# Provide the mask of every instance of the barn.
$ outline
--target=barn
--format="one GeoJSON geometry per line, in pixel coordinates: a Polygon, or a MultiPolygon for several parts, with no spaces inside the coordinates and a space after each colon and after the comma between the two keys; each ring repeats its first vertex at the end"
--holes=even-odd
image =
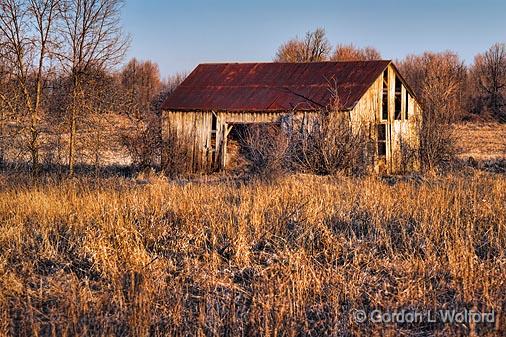
{"type": "Polygon", "coordinates": [[[371,166],[377,173],[396,173],[403,170],[418,170],[420,161],[416,155],[419,144],[419,128],[421,120],[421,110],[414,94],[393,63],[387,60],[369,61],[318,62],[312,63],[239,63],[201,64],[181,83],[162,105],[162,138],[164,143],[162,166],[170,165],[173,156],[183,156],[186,169],[193,172],[205,172],[227,169],[229,149],[228,148],[229,136],[234,128],[259,123],[270,123],[289,125],[295,121],[310,123],[311,118],[338,100],[340,106],[335,113],[345,113],[352,128],[358,125],[367,130],[371,143],[371,166]],[[406,149],[410,150],[411,155],[406,155],[406,149]]]}

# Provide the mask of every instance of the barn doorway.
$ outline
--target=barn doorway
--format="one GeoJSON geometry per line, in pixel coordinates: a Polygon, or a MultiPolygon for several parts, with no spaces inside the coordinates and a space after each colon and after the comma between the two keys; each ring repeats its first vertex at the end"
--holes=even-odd
{"type": "Polygon", "coordinates": [[[386,174],[391,171],[392,163],[392,124],[388,123],[381,123],[377,125],[376,136],[377,134],[376,149],[377,162],[376,164],[377,168],[377,172],[381,174],[386,174]]]}
{"type": "Polygon", "coordinates": [[[234,173],[241,174],[245,173],[251,170],[252,166],[257,165],[262,165],[262,159],[267,153],[272,150],[275,140],[282,132],[280,123],[276,122],[268,123],[235,123],[229,124],[232,128],[227,138],[226,147],[226,151],[225,166],[226,170],[234,173]]]}

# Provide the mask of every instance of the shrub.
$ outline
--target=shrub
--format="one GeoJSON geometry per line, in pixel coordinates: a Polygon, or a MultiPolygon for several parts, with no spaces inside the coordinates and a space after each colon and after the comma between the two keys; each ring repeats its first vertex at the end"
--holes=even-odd
{"type": "Polygon", "coordinates": [[[334,174],[338,172],[343,172],[349,174],[362,174],[367,171],[368,161],[368,147],[370,141],[362,127],[353,130],[348,119],[344,117],[342,112],[320,112],[312,121],[308,131],[297,131],[292,134],[290,145],[290,155],[292,166],[297,170],[323,175],[334,174]]]}
{"type": "Polygon", "coordinates": [[[161,146],[160,131],[160,125],[158,117],[154,116],[147,121],[136,121],[133,126],[125,130],[122,135],[121,140],[123,145],[127,150],[133,160],[133,164],[142,169],[157,166],[159,162],[161,146]]]}
{"type": "Polygon", "coordinates": [[[184,136],[173,133],[170,133],[166,139],[165,138],[162,144],[163,149],[162,152],[162,161],[161,163],[164,173],[171,177],[173,177],[190,174],[193,172],[191,165],[192,161],[188,159],[191,158],[192,150],[190,147],[194,140],[188,135],[184,136]]]}
{"type": "Polygon", "coordinates": [[[248,162],[247,166],[250,173],[266,178],[273,178],[278,176],[284,172],[286,168],[286,164],[288,145],[288,138],[277,124],[257,124],[249,125],[245,130],[244,138],[245,156],[248,162]]]}

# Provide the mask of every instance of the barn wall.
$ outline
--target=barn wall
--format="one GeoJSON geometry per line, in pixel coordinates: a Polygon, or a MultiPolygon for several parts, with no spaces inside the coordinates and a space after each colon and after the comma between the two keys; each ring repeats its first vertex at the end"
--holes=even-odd
{"type": "Polygon", "coordinates": [[[410,93],[408,103],[409,114],[406,120],[406,108],[404,100],[408,92],[406,84],[402,81],[402,93],[403,97],[401,109],[401,120],[395,120],[394,112],[395,106],[395,77],[400,76],[393,66],[389,64],[389,69],[391,81],[391,90],[389,94],[391,114],[389,115],[391,126],[390,138],[391,146],[391,165],[390,169],[391,173],[399,173],[404,171],[419,170],[420,166],[419,149],[420,144],[419,139],[419,124],[421,120],[421,110],[418,104],[410,93]]]}
{"type": "MultiPolygon", "coordinates": [[[[419,128],[421,117],[421,109],[413,96],[411,94],[408,103],[409,114],[407,121],[405,118],[405,104],[401,104],[401,120],[395,120],[395,77],[398,76],[396,70],[389,64],[388,71],[389,75],[388,100],[389,117],[386,121],[381,119],[383,92],[383,75],[380,75],[359,101],[351,113],[353,127],[357,129],[361,128],[367,131],[371,139],[374,143],[378,138],[378,134],[377,125],[382,123],[387,124],[387,149],[385,158],[379,158],[377,150],[377,145],[375,143],[371,152],[373,153],[376,172],[397,173],[406,170],[418,170],[420,166],[418,155],[419,143],[419,128]]],[[[402,91],[403,98],[408,93],[405,83],[403,82],[402,91]]]]}
{"type": "Polygon", "coordinates": [[[227,156],[226,149],[227,136],[230,131],[233,124],[242,123],[265,123],[278,122],[288,114],[278,113],[248,112],[206,112],[190,111],[186,112],[164,111],[162,114],[162,139],[164,143],[164,147],[162,151],[162,164],[165,168],[168,162],[167,158],[177,152],[177,155],[184,155],[186,158],[186,170],[194,172],[208,172],[224,168],[227,156]],[[174,139],[178,140],[177,148],[188,147],[187,151],[177,151],[177,149],[172,149],[169,143],[174,142],[174,139]],[[212,124],[213,114],[216,119],[216,130],[212,130],[212,124]]]}
{"type": "Polygon", "coordinates": [[[402,106],[402,120],[392,120],[392,172],[400,172],[408,170],[419,170],[420,168],[419,148],[420,144],[419,137],[419,129],[421,118],[421,110],[417,102],[411,97],[409,100],[408,105],[409,115],[407,121],[405,118],[405,105],[402,106]]]}
{"type": "Polygon", "coordinates": [[[384,166],[387,164],[378,160],[376,145],[377,133],[377,128],[376,126],[379,122],[379,116],[381,112],[382,82],[383,80],[381,75],[372,85],[362,97],[350,114],[352,122],[352,126],[355,131],[365,132],[370,141],[368,152],[369,157],[368,160],[377,172],[381,171],[380,166],[384,166]]]}
{"type": "Polygon", "coordinates": [[[210,145],[211,137],[212,112],[184,112],[164,111],[162,114],[162,139],[163,143],[162,156],[162,165],[166,166],[170,156],[178,155],[185,157],[185,170],[194,172],[205,171],[210,169],[212,153],[210,145]]]}

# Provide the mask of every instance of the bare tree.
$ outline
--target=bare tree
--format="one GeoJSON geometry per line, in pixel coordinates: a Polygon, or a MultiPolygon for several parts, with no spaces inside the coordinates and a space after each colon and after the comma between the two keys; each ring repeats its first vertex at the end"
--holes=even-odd
{"type": "MultiPolygon", "coordinates": [[[[47,60],[51,53],[50,49],[57,13],[57,8],[60,2],[59,0],[32,0],[28,1],[14,0],[5,0],[0,2],[0,32],[2,37],[3,57],[9,70],[14,76],[19,90],[23,98],[22,117],[24,127],[27,131],[27,147],[31,155],[32,170],[36,171],[39,162],[40,136],[41,132],[40,127],[45,66],[47,66],[47,60]]],[[[0,96],[5,104],[11,104],[11,110],[15,110],[7,96],[0,96]]]]}
{"type": "MultiPolygon", "coordinates": [[[[9,73],[6,71],[5,66],[2,61],[3,57],[0,60],[0,169],[4,166],[5,159],[5,155],[7,144],[6,127],[9,113],[15,113],[15,110],[10,111],[9,103],[12,105],[12,97],[9,93],[9,88],[10,84],[9,73]],[[9,100],[2,99],[2,97],[8,97],[10,96],[9,100]]],[[[0,51],[0,58],[2,54],[0,51]]]]}
{"type": "Polygon", "coordinates": [[[454,141],[450,124],[459,118],[462,113],[464,103],[461,94],[466,81],[466,70],[464,64],[455,53],[450,52],[436,53],[427,52],[419,56],[411,55],[399,64],[400,68],[417,95],[422,107],[422,120],[420,133],[421,141],[420,149],[422,161],[429,170],[442,165],[452,159],[454,152],[454,141]]]}
{"type": "Polygon", "coordinates": [[[341,44],[337,45],[333,55],[331,56],[331,60],[336,61],[355,61],[376,60],[381,59],[381,55],[378,50],[372,47],[359,48],[351,44],[348,45],[341,44]]]}
{"type": "Polygon", "coordinates": [[[327,60],[331,49],[330,42],[329,44],[324,28],[317,28],[315,31],[306,33],[305,38],[302,40],[295,38],[281,45],[278,50],[275,59],[276,62],[318,62],[327,60]]]}
{"type": "Polygon", "coordinates": [[[153,98],[161,91],[161,83],[158,65],[150,61],[141,62],[134,58],[124,67],[120,74],[121,84],[125,91],[126,97],[127,108],[126,112],[131,116],[137,119],[142,119],[143,115],[151,112],[151,105],[153,98]]]}
{"type": "Polygon", "coordinates": [[[98,68],[89,70],[83,80],[84,94],[80,103],[81,111],[79,141],[75,143],[78,144],[82,153],[89,163],[93,163],[96,172],[98,172],[106,152],[118,150],[119,139],[117,118],[114,117],[119,113],[123,100],[118,82],[116,76],[102,69],[98,68]]]}
{"type": "Polygon", "coordinates": [[[162,86],[164,88],[161,90],[167,94],[170,94],[185,80],[189,73],[187,72],[180,72],[169,76],[163,81],[162,86]]]}
{"type": "Polygon", "coordinates": [[[503,121],[506,121],[506,110],[505,106],[506,100],[506,44],[502,44],[496,43],[483,54],[478,54],[475,58],[474,63],[471,69],[471,76],[477,87],[477,92],[473,93],[474,98],[478,100],[481,107],[477,109],[480,112],[485,109],[493,115],[503,121]]]}
{"type": "Polygon", "coordinates": [[[60,9],[63,22],[60,32],[64,47],[59,56],[63,70],[71,79],[71,103],[67,110],[69,130],[69,143],[68,164],[69,174],[73,175],[75,162],[75,149],[78,119],[83,111],[82,102],[86,94],[87,89],[83,82],[86,75],[92,69],[105,69],[113,67],[122,60],[129,44],[129,39],[122,31],[120,21],[120,11],[123,4],[122,0],[67,0],[62,2],[60,9]]]}
{"type": "Polygon", "coordinates": [[[124,109],[131,122],[123,131],[122,139],[124,144],[128,150],[135,163],[141,167],[145,167],[153,165],[158,157],[161,139],[160,130],[160,123],[158,113],[158,95],[160,94],[162,86],[158,66],[154,63],[149,61],[140,62],[133,58],[125,67],[120,74],[122,88],[124,92],[124,109]]]}

